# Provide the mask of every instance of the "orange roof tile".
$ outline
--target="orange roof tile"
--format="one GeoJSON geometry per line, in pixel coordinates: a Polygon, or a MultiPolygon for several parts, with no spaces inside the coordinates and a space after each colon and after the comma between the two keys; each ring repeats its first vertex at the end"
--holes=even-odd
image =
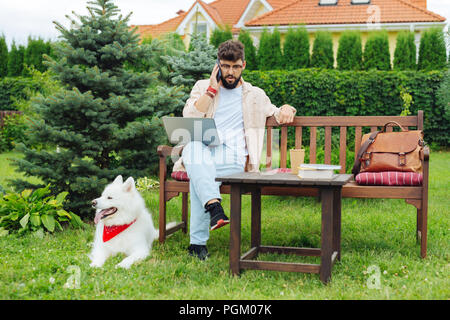
{"type": "Polygon", "coordinates": [[[380,23],[424,22],[444,22],[446,19],[432,12],[412,4],[406,0],[371,0],[370,4],[364,5],[360,4],[356,5],[352,5],[350,0],[339,0],[337,5],[324,6],[320,6],[318,0],[297,0],[284,6],[264,14],[246,23],[246,26],[285,25],[303,23],[307,25],[330,24],[362,24],[367,23],[374,14],[374,10],[368,10],[368,6],[375,6],[372,8],[379,8],[380,23]]]}

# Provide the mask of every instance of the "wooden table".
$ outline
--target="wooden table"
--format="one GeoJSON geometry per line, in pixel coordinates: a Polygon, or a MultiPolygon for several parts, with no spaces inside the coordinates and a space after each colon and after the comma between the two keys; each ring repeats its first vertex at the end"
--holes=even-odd
{"type": "Polygon", "coordinates": [[[306,180],[290,173],[274,173],[276,174],[244,172],[217,178],[215,180],[231,186],[230,200],[231,204],[230,217],[230,268],[233,275],[239,275],[242,269],[268,270],[313,273],[318,273],[322,282],[327,283],[331,278],[331,272],[332,266],[336,259],[340,260],[341,207],[341,187],[348,182],[352,175],[345,174],[337,174],[330,180],[306,180]],[[271,246],[261,245],[261,189],[266,186],[275,186],[285,188],[317,187],[320,191],[322,207],[321,230],[321,248],[302,248],[271,246]],[[241,257],[241,194],[251,192],[252,203],[251,210],[251,249],[241,257]],[[321,265],[315,264],[292,263],[265,261],[254,261],[259,253],[295,254],[302,256],[321,256],[321,265]]]}

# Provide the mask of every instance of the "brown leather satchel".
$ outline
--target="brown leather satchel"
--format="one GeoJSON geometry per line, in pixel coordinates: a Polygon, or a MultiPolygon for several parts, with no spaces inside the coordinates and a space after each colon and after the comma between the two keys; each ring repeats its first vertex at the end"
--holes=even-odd
{"type": "Polygon", "coordinates": [[[423,134],[423,130],[413,130],[409,131],[404,129],[401,125],[394,121],[390,121],[379,131],[366,134],[362,138],[361,147],[358,153],[352,172],[355,176],[360,172],[402,171],[405,172],[422,172],[422,163],[420,157],[420,153],[424,145],[423,134]],[[402,132],[385,132],[387,127],[391,122],[401,128],[402,132]]]}

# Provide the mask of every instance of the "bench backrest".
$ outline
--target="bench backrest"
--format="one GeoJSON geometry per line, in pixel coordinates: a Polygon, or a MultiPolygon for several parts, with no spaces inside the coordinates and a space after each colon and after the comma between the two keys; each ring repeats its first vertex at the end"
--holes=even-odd
{"type": "MultiPolygon", "coordinates": [[[[281,128],[280,151],[280,168],[286,168],[287,164],[287,157],[288,127],[295,127],[295,148],[301,148],[304,129],[309,126],[310,130],[309,155],[310,163],[316,163],[317,159],[317,127],[324,127],[324,164],[331,164],[332,132],[333,127],[339,127],[339,165],[341,165],[341,169],[340,173],[346,173],[346,167],[347,133],[348,128],[355,127],[355,146],[354,151],[356,156],[361,145],[361,139],[366,126],[371,132],[379,130],[389,121],[395,121],[405,128],[412,129],[423,130],[423,111],[419,110],[417,115],[411,116],[312,116],[310,117],[296,116],[294,122],[290,124],[280,126],[277,122],[274,117],[269,117],[266,122],[267,133],[266,140],[266,148],[267,152],[266,165],[268,168],[272,168],[272,155],[273,151],[272,140],[274,129],[281,128]]],[[[392,126],[388,126],[387,131],[392,131],[392,126]]]]}

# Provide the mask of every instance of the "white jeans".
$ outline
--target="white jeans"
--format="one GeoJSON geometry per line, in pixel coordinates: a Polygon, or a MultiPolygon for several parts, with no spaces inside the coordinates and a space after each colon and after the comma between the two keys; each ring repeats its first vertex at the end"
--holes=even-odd
{"type": "Polygon", "coordinates": [[[182,156],[185,167],[190,180],[190,244],[205,245],[209,238],[210,222],[210,216],[209,212],[205,212],[205,206],[207,202],[213,199],[222,199],[220,193],[220,189],[221,182],[214,181],[216,177],[229,175],[245,171],[245,164],[230,147],[223,144],[215,147],[209,147],[198,141],[194,141],[187,144],[183,149],[182,156]]]}

